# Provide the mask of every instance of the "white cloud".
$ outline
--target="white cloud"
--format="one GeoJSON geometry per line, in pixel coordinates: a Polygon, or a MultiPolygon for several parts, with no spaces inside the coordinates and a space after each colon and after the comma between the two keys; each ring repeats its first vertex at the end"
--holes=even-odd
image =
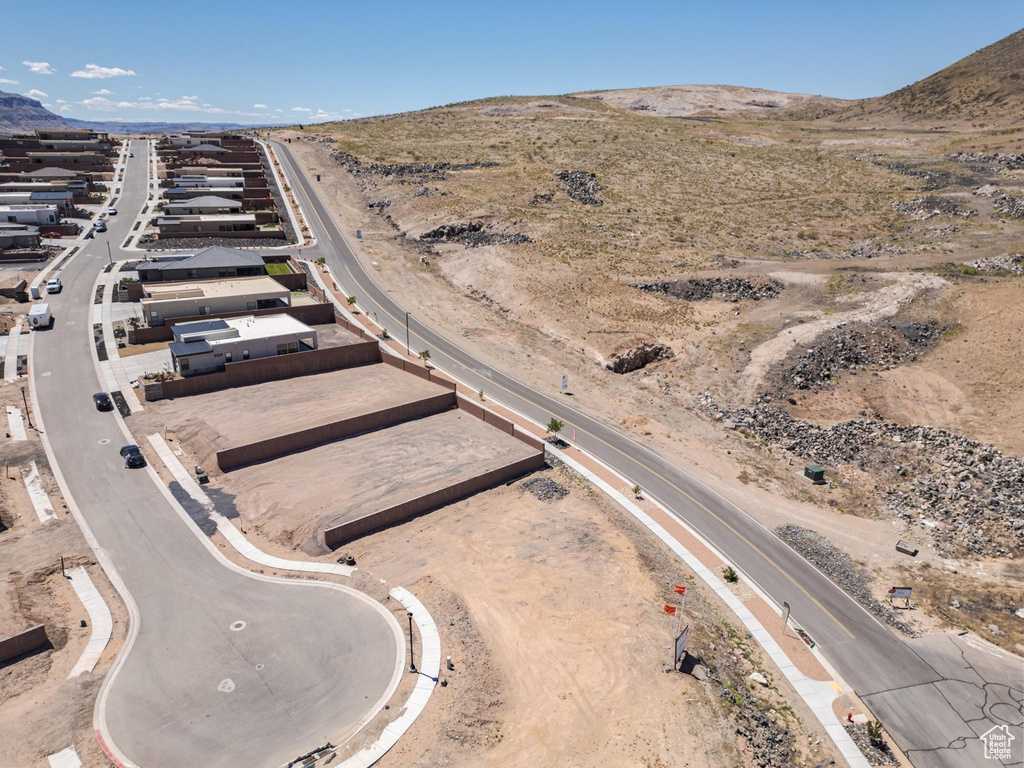
{"type": "Polygon", "coordinates": [[[74,77],[90,79],[102,79],[123,76],[134,76],[137,74],[133,71],[115,67],[102,67],[91,63],[86,65],[84,69],[72,72],[70,76],[74,77]]]}
{"type": "Polygon", "coordinates": [[[141,97],[135,101],[115,100],[100,96],[96,96],[75,103],[91,111],[104,112],[111,112],[124,109],[130,109],[150,111],[171,111],[194,112],[215,115],[226,115],[248,117],[264,117],[259,113],[224,109],[206,104],[197,104],[194,97],[185,97],[175,100],[164,98],[153,101],[151,97],[141,97]]]}
{"type": "Polygon", "coordinates": [[[54,104],[47,103],[43,102],[45,103],[42,103],[42,106],[47,109],[53,109],[54,104]]]}
{"type": "Polygon", "coordinates": [[[279,113],[284,112],[284,110],[280,108],[276,108],[275,111],[275,112],[279,113]]]}
{"type": "Polygon", "coordinates": [[[257,103],[253,105],[254,110],[255,109],[268,109],[267,105],[259,103],[257,103]]]}
{"type": "Polygon", "coordinates": [[[26,91],[24,95],[36,99],[44,98],[48,97],[48,94],[40,90],[34,89],[30,89],[32,90],[26,91]]]}
{"type": "Polygon", "coordinates": [[[94,95],[103,96],[107,96],[112,95],[113,92],[105,88],[93,92],[94,95]]]}
{"type": "Polygon", "coordinates": [[[69,103],[65,100],[61,99],[57,99],[56,98],[55,103],[60,104],[64,104],[69,103]]]}
{"type": "Polygon", "coordinates": [[[53,74],[57,71],[47,62],[34,62],[25,60],[22,64],[30,69],[33,73],[47,75],[53,74]]]}
{"type": "Polygon", "coordinates": [[[73,110],[73,107],[70,105],[66,105],[61,107],[60,106],[59,112],[68,112],[73,110]]]}
{"type": "Polygon", "coordinates": [[[183,101],[197,101],[199,97],[195,96],[182,96],[181,99],[183,101]]]}
{"type": "Polygon", "coordinates": [[[19,81],[11,79],[5,78],[0,78],[0,84],[10,84],[15,85],[19,84],[19,81]]]}
{"type": "Polygon", "coordinates": [[[297,112],[307,113],[311,113],[314,111],[313,110],[309,108],[299,107],[295,107],[290,111],[297,112]]]}

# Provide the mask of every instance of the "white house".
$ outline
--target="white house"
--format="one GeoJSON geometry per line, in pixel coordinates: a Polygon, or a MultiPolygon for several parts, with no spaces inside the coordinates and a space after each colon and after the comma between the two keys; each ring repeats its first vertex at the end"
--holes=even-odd
{"type": "Polygon", "coordinates": [[[248,316],[178,324],[173,327],[174,341],[169,346],[175,371],[184,376],[189,376],[223,370],[227,363],[294,353],[318,349],[317,331],[285,313],[265,316],[248,316]]]}

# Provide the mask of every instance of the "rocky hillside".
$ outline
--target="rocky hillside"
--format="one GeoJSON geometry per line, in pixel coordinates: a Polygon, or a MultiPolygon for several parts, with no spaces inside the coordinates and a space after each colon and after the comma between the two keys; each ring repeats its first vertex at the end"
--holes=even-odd
{"type": "Polygon", "coordinates": [[[885,96],[866,100],[848,108],[844,117],[865,117],[917,122],[967,124],[981,123],[988,127],[1019,125],[1024,109],[1024,28],[926,78],[885,96]]]}
{"type": "Polygon", "coordinates": [[[8,93],[0,91],[0,135],[12,134],[40,129],[54,129],[67,127],[63,118],[45,109],[39,101],[18,94],[8,93]]]}
{"type": "Polygon", "coordinates": [[[579,93],[575,96],[598,99],[612,106],[652,116],[673,118],[737,116],[748,118],[775,117],[795,110],[808,111],[812,113],[840,109],[849,103],[842,100],[814,95],[789,93],[734,86],[716,85],[681,85],[579,93]]]}

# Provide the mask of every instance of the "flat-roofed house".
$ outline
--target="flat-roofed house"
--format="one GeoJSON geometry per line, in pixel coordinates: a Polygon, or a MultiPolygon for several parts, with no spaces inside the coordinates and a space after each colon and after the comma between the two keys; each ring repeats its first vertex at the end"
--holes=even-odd
{"type": "Polygon", "coordinates": [[[260,276],[218,280],[170,282],[143,284],[144,295],[141,301],[142,309],[149,326],[163,326],[168,319],[183,317],[214,316],[221,314],[290,306],[291,295],[289,290],[269,276],[260,276]]]}
{"type": "Polygon", "coordinates": [[[233,362],[288,354],[317,349],[318,341],[316,330],[286,314],[248,316],[178,324],[173,327],[174,341],[169,346],[175,371],[183,377],[223,370],[226,364],[233,362]]]}
{"type": "Polygon", "coordinates": [[[135,268],[142,283],[205,279],[258,276],[267,274],[263,258],[254,252],[220,246],[212,246],[197,251],[185,250],[141,262],[135,268]]]}

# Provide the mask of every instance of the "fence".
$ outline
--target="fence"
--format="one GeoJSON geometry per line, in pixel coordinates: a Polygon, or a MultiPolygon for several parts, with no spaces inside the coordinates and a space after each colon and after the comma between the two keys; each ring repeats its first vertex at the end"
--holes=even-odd
{"type": "Polygon", "coordinates": [[[0,664],[49,645],[50,641],[47,637],[44,624],[38,624],[19,633],[0,640],[0,664]]]}
{"type": "Polygon", "coordinates": [[[226,364],[225,371],[187,378],[170,380],[151,384],[142,383],[140,388],[146,400],[185,396],[293,377],[336,370],[381,362],[381,352],[376,341],[364,341],[342,346],[324,348],[297,353],[259,359],[238,361],[226,364]]]}
{"type": "Polygon", "coordinates": [[[324,540],[327,547],[333,549],[356,538],[407,520],[435,509],[458,501],[501,484],[509,482],[544,467],[544,453],[541,452],[447,487],[415,498],[325,530],[324,540]]]}

